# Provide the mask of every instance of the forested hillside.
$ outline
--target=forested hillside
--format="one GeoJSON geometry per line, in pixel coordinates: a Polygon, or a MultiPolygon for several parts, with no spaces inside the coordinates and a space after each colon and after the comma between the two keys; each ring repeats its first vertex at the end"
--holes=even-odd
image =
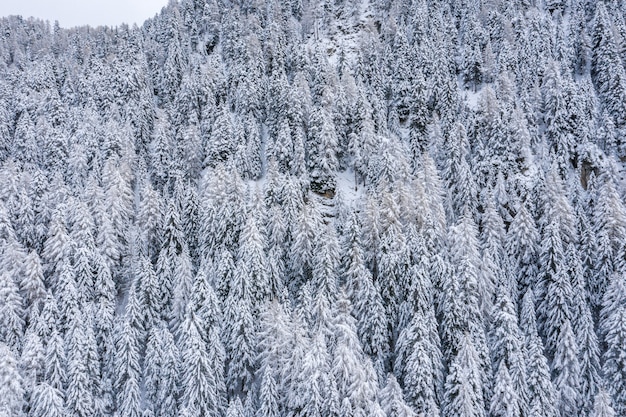
{"type": "Polygon", "coordinates": [[[15,16],[0,19],[0,417],[609,417],[626,416],[626,7],[622,1],[548,0],[175,0],[140,27],[65,28],[15,16]]]}

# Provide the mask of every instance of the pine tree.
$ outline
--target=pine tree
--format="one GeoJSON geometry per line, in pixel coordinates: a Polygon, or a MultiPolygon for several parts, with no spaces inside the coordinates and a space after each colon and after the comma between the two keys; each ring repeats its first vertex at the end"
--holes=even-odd
{"type": "Polygon", "coordinates": [[[19,360],[19,364],[23,379],[23,385],[25,393],[25,398],[28,402],[32,399],[33,391],[37,382],[41,380],[44,374],[45,364],[45,350],[41,338],[36,331],[36,325],[34,320],[29,326],[25,333],[22,351],[19,360]]]}
{"type": "Polygon", "coordinates": [[[225,325],[223,329],[228,361],[226,375],[229,392],[238,394],[248,392],[253,379],[253,373],[255,354],[255,340],[256,334],[254,320],[254,305],[252,299],[252,293],[249,278],[246,274],[234,273],[228,294],[224,304],[224,313],[225,325]]]}
{"type": "Polygon", "coordinates": [[[543,344],[537,330],[534,302],[534,294],[531,288],[525,294],[522,301],[520,325],[525,335],[525,347],[528,376],[527,383],[528,389],[527,393],[528,403],[528,409],[531,415],[550,417],[555,417],[557,413],[555,406],[556,395],[550,377],[550,371],[546,357],[544,355],[544,349],[543,344]]]}
{"type": "Polygon", "coordinates": [[[220,417],[224,407],[224,399],[219,389],[219,382],[217,378],[220,376],[219,370],[211,367],[213,365],[207,345],[202,338],[200,331],[203,327],[198,316],[189,308],[181,327],[180,348],[182,358],[180,367],[179,378],[181,409],[194,410],[200,415],[220,417]]]}
{"type": "Polygon", "coordinates": [[[442,318],[442,345],[445,360],[450,363],[462,347],[461,340],[466,337],[466,333],[470,336],[479,362],[481,383],[480,387],[488,392],[488,376],[491,372],[485,332],[485,327],[480,310],[480,304],[478,288],[479,256],[476,226],[467,212],[460,220],[458,224],[449,230],[450,263],[456,267],[444,279],[442,283],[442,300],[439,306],[439,313],[442,318]]]}
{"type": "Polygon", "coordinates": [[[29,414],[30,417],[62,417],[67,415],[65,410],[64,403],[61,391],[44,382],[37,385],[33,393],[33,397],[29,414]]]}
{"type": "Polygon", "coordinates": [[[620,266],[617,257],[623,241],[626,237],[626,211],[623,204],[616,191],[613,182],[610,178],[601,177],[597,179],[601,182],[598,189],[593,210],[593,226],[596,237],[597,249],[593,263],[595,272],[590,278],[589,286],[591,291],[591,305],[595,308],[601,307],[603,295],[607,290],[611,276],[620,266]]]}
{"type": "Polygon", "coordinates": [[[18,367],[18,363],[14,352],[4,343],[0,341],[0,392],[2,400],[0,403],[0,413],[9,416],[22,416],[23,398],[24,390],[22,384],[22,379],[18,367]]]}
{"type": "Polygon", "coordinates": [[[234,273],[242,276],[236,279],[242,282],[245,281],[255,306],[276,295],[277,288],[270,288],[269,277],[267,271],[267,262],[263,232],[259,229],[261,209],[259,199],[256,195],[255,200],[251,205],[245,225],[240,236],[240,242],[237,266],[234,273]]]}
{"type": "Polygon", "coordinates": [[[236,144],[234,141],[235,136],[233,127],[231,114],[226,105],[221,105],[214,123],[212,127],[210,137],[207,145],[208,149],[205,149],[206,157],[202,167],[214,167],[220,163],[226,162],[234,152],[236,144]]]}
{"type": "Polygon", "coordinates": [[[355,320],[350,313],[352,308],[350,302],[342,290],[342,295],[336,303],[335,322],[335,336],[334,356],[331,367],[331,371],[336,381],[339,398],[349,399],[352,412],[359,414],[367,412],[376,397],[377,385],[377,380],[372,363],[365,355],[358,340],[355,320]]]}
{"type": "Polygon", "coordinates": [[[67,368],[67,386],[65,391],[67,407],[73,414],[79,417],[90,416],[94,409],[93,375],[91,375],[89,367],[89,348],[87,336],[87,324],[83,313],[77,309],[73,314],[72,319],[69,325],[66,336],[67,368]]]}
{"type": "Polygon", "coordinates": [[[37,252],[31,251],[24,260],[22,279],[20,285],[27,306],[29,306],[29,310],[36,310],[42,304],[45,297],[45,288],[42,264],[37,252]]]}
{"type": "Polygon", "coordinates": [[[578,406],[580,402],[580,366],[577,355],[578,348],[572,328],[569,320],[566,320],[558,336],[558,342],[552,365],[552,370],[554,377],[554,383],[558,398],[558,409],[561,416],[573,416],[578,415],[579,410],[578,406]]]}
{"type": "Polygon", "coordinates": [[[334,192],[336,184],[335,172],[338,167],[338,162],[336,153],[338,141],[334,124],[328,110],[323,107],[317,107],[312,110],[308,137],[309,161],[309,167],[311,179],[311,183],[313,190],[321,193],[334,192]]]}
{"type": "Polygon", "coordinates": [[[513,385],[506,363],[503,360],[500,364],[494,380],[494,393],[491,399],[490,412],[490,416],[507,417],[521,416],[520,399],[513,385]]]}
{"type": "Polygon", "coordinates": [[[180,254],[174,257],[173,273],[172,278],[173,284],[172,297],[170,316],[170,325],[175,335],[179,326],[183,319],[184,313],[189,300],[192,296],[191,291],[193,283],[193,274],[190,256],[187,246],[184,245],[180,254]]]}
{"type": "Polygon", "coordinates": [[[228,407],[226,411],[226,417],[243,417],[244,415],[244,407],[239,397],[235,397],[235,398],[230,400],[228,407]]]}
{"type": "Polygon", "coordinates": [[[447,185],[448,194],[447,199],[447,212],[448,218],[454,221],[460,217],[467,208],[471,213],[476,205],[476,198],[477,194],[475,181],[468,160],[469,146],[466,129],[462,124],[458,123],[450,130],[450,135],[447,139],[445,150],[445,166],[443,170],[442,175],[447,185]]]}
{"type": "Polygon", "coordinates": [[[541,251],[540,260],[542,267],[537,285],[537,298],[541,300],[537,309],[546,343],[546,349],[549,359],[554,356],[559,340],[557,336],[561,331],[566,321],[571,322],[572,317],[570,308],[572,299],[572,289],[570,280],[566,270],[566,266],[563,261],[565,257],[559,226],[556,222],[552,222],[546,229],[541,251]]]}
{"type": "Polygon", "coordinates": [[[52,274],[57,273],[61,270],[60,266],[69,255],[71,246],[71,241],[64,223],[62,215],[59,211],[55,211],[54,215],[48,231],[47,239],[44,243],[44,247],[42,255],[46,284],[50,287],[55,288],[56,282],[56,277],[52,274]]]}
{"type": "Polygon", "coordinates": [[[158,322],[153,325],[148,338],[143,371],[143,381],[145,389],[146,410],[150,411],[154,417],[164,417],[176,414],[177,409],[177,399],[179,391],[178,380],[180,353],[168,328],[163,322],[158,322]]]}
{"type": "Polygon", "coordinates": [[[21,346],[25,323],[22,297],[19,293],[18,287],[6,266],[3,266],[0,275],[0,342],[4,343],[16,351],[19,351],[21,346]]]}
{"type": "Polygon", "coordinates": [[[347,238],[344,246],[348,246],[344,251],[344,281],[353,306],[353,314],[357,321],[357,332],[365,353],[372,357],[379,377],[383,376],[384,366],[388,354],[387,325],[387,319],[385,315],[385,310],[379,290],[373,281],[371,272],[364,266],[364,255],[361,247],[360,230],[356,213],[352,212],[350,216],[348,225],[347,238]]]}
{"type": "Polygon", "coordinates": [[[63,339],[54,327],[47,341],[45,359],[45,373],[44,380],[53,388],[62,392],[66,374],[65,363],[65,353],[63,339]]]}
{"type": "MultiPolygon", "coordinates": [[[[623,301],[616,305],[607,316],[606,320],[601,325],[605,335],[606,350],[603,355],[603,372],[607,385],[607,389],[613,398],[615,411],[618,414],[626,412],[626,376],[624,370],[625,346],[624,341],[626,337],[626,306],[623,301]]],[[[624,281],[619,277],[615,277],[615,281],[624,281]]],[[[611,288],[607,293],[604,300],[608,300],[608,295],[611,288]]],[[[622,282],[621,289],[625,288],[622,282]]],[[[604,306],[608,306],[608,301],[604,306]]],[[[623,294],[623,290],[619,293],[623,294]]]]}
{"type": "Polygon", "coordinates": [[[117,334],[115,346],[115,376],[114,389],[118,393],[117,402],[118,411],[122,416],[137,417],[141,414],[140,402],[141,398],[140,387],[142,342],[143,336],[143,324],[137,316],[139,307],[135,285],[131,289],[125,315],[118,324],[117,334]]]}
{"type": "Polygon", "coordinates": [[[383,194],[383,200],[380,210],[380,246],[376,255],[377,261],[375,272],[376,279],[386,311],[390,336],[390,348],[394,345],[401,329],[398,328],[399,318],[399,311],[408,282],[408,270],[410,262],[410,253],[402,227],[400,209],[389,189],[383,194]]]}
{"type": "Polygon", "coordinates": [[[594,402],[594,406],[592,411],[589,417],[615,417],[616,414],[612,406],[612,402],[610,396],[605,390],[601,389],[596,396],[594,402]]]}
{"type": "Polygon", "coordinates": [[[256,417],[277,417],[279,414],[278,396],[276,384],[271,366],[268,366],[264,369],[262,382],[259,397],[259,401],[260,405],[256,413],[256,417]]]}
{"type": "Polygon", "coordinates": [[[588,301],[588,293],[585,287],[585,266],[577,262],[577,254],[572,244],[568,249],[568,263],[573,282],[573,328],[579,350],[578,355],[580,366],[580,382],[581,404],[584,413],[589,414],[593,408],[593,403],[600,384],[600,353],[598,340],[590,307],[588,301]]]}
{"type": "Polygon", "coordinates": [[[450,362],[449,372],[446,378],[445,387],[444,415],[451,416],[485,416],[485,410],[482,381],[479,357],[472,341],[472,337],[466,333],[461,337],[461,341],[458,352],[450,362]]]}
{"type": "Polygon", "coordinates": [[[492,317],[491,329],[489,337],[492,351],[493,369],[496,370],[494,386],[497,392],[492,400],[491,406],[492,414],[499,415],[514,415],[525,411],[527,395],[527,370],[524,356],[523,339],[517,321],[517,314],[506,289],[501,284],[498,289],[492,317]],[[500,378],[503,384],[497,383],[500,378]]]}
{"type": "Polygon", "coordinates": [[[416,310],[410,323],[401,333],[396,346],[396,358],[394,366],[396,374],[401,377],[407,394],[407,400],[418,414],[431,415],[438,415],[440,410],[439,405],[440,388],[443,384],[442,356],[439,344],[434,311],[425,306],[416,310]],[[404,365],[402,370],[400,365],[404,365]]]}
{"type": "Polygon", "coordinates": [[[525,203],[521,203],[520,207],[510,226],[507,234],[506,245],[507,251],[512,260],[513,265],[518,284],[518,289],[520,294],[525,294],[528,288],[535,288],[538,266],[536,261],[538,249],[539,236],[533,219],[527,208],[525,203]]]}
{"type": "Polygon", "coordinates": [[[398,383],[393,375],[389,374],[385,386],[380,393],[380,405],[383,411],[387,416],[408,417],[412,417],[416,415],[414,411],[406,404],[403,398],[402,390],[398,383]]]}
{"type": "Polygon", "coordinates": [[[625,122],[623,104],[626,85],[626,76],[618,52],[616,40],[613,34],[613,30],[604,1],[597,4],[594,20],[594,29],[592,39],[592,75],[595,81],[598,90],[605,100],[605,105],[607,109],[613,117],[617,126],[623,126],[625,122]]]}

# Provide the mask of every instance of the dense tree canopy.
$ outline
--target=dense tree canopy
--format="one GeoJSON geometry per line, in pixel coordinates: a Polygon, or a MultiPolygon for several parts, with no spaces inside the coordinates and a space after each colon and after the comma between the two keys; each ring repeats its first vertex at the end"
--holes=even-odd
{"type": "Polygon", "coordinates": [[[63,29],[56,24],[13,16],[0,20],[0,416],[240,417],[487,416],[497,417],[622,416],[626,414],[626,15],[625,2],[576,0],[172,0],[159,14],[138,26],[63,29]]]}

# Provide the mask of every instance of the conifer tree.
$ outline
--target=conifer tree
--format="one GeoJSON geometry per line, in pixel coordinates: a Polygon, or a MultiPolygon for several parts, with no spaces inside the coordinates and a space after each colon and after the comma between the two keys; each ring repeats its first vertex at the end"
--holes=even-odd
{"type": "Polygon", "coordinates": [[[555,395],[554,387],[550,378],[550,371],[546,357],[544,355],[544,349],[543,344],[537,330],[534,302],[534,293],[530,288],[524,296],[522,302],[520,324],[525,336],[525,347],[528,376],[527,387],[528,409],[531,414],[548,417],[553,417],[557,415],[555,404],[556,399],[555,395]]]}
{"type": "Polygon", "coordinates": [[[137,291],[134,284],[130,293],[125,315],[118,324],[116,333],[115,354],[115,389],[118,393],[117,406],[120,415],[132,417],[140,416],[141,412],[140,403],[141,399],[140,394],[141,358],[143,334],[144,330],[142,320],[137,317],[139,311],[137,291]]]}
{"type": "Polygon", "coordinates": [[[253,371],[255,355],[256,331],[254,321],[254,305],[252,300],[251,287],[246,274],[235,273],[226,299],[224,303],[224,313],[225,325],[223,329],[223,336],[227,353],[227,367],[226,376],[228,389],[231,394],[244,394],[248,392],[253,379],[253,371]]]}
{"type": "Polygon", "coordinates": [[[42,304],[46,294],[45,289],[43,270],[40,258],[36,251],[31,251],[24,260],[22,279],[20,285],[27,306],[29,306],[29,310],[37,309],[42,304]]]}
{"type": "Polygon", "coordinates": [[[143,383],[145,387],[145,399],[146,403],[145,410],[150,412],[155,417],[163,417],[175,414],[177,410],[178,386],[178,378],[180,354],[173,337],[166,325],[161,320],[152,326],[147,342],[146,353],[143,370],[143,383]]]}
{"type": "MultiPolygon", "coordinates": [[[[607,315],[605,321],[601,323],[601,327],[605,335],[606,350],[603,355],[603,374],[607,383],[607,389],[612,396],[615,410],[617,414],[626,412],[626,377],[624,371],[624,352],[625,350],[623,342],[626,335],[626,307],[622,301],[616,304],[607,315]]],[[[610,305],[608,300],[610,299],[611,292],[622,294],[621,300],[623,300],[624,286],[622,281],[621,286],[617,284],[613,285],[607,292],[605,296],[605,308],[610,305]],[[621,289],[616,291],[612,288],[621,289]]],[[[619,277],[615,277],[615,282],[624,280],[619,277]]]]}
{"type": "Polygon", "coordinates": [[[234,273],[242,276],[236,279],[242,282],[245,280],[251,297],[255,306],[276,295],[270,291],[278,288],[270,288],[269,277],[267,271],[267,261],[265,249],[266,247],[263,234],[260,228],[260,216],[261,206],[257,195],[255,201],[251,205],[245,225],[240,236],[240,242],[238,257],[238,262],[234,273]]]}
{"type": "Polygon", "coordinates": [[[580,367],[577,356],[577,345],[570,322],[566,320],[559,336],[559,341],[552,365],[552,369],[554,377],[554,384],[559,399],[558,404],[558,409],[561,416],[574,416],[579,412],[578,405],[580,402],[580,367]]]}
{"type": "Polygon", "coordinates": [[[592,417],[614,417],[616,414],[612,406],[612,402],[610,396],[605,390],[601,389],[596,396],[594,402],[594,406],[592,411],[590,415],[592,417]]]}
{"type": "Polygon", "coordinates": [[[356,213],[352,212],[348,221],[347,240],[344,245],[349,246],[344,253],[344,281],[353,306],[353,314],[357,321],[357,332],[365,353],[372,357],[379,377],[383,376],[384,366],[388,352],[387,327],[387,320],[385,316],[385,310],[379,290],[373,281],[371,272],[365,267],[363,253],[360,241],[360,230],[356,213]]]}
{"type": "Polygon", "coordinates": [[[340,399],[349,399],[351,412],[359,414],[365,414],[376,397],[377,385],[376,373],[369,358],[365,356],[357,336],[356,321],[351,314],[351,304],[342,290],[342,295],[336,303],[335,322],[335,339],[334,356],[331,367],[337,386],[337,391],[340,399]]]}
{"type": "Polygon", "coordinates": [[[485,416],[485,410],[481,372],[480,365],[480,360],[472,341],[472,337],[466,333],[461,338],[461,342],[457,353],[451,361],[448,374],[446,378],[445,387],[444,415],[451,416],[485,416]]]}
{"type": "Polygon", "coordinates": [[[445,166],[443,170],[442,175],[446,183],[448,192],[446,211],[449,219],[455,221],[463,214],[466,209],[472,212],[476,204],[476,197],[477,193],[473,175],[468,160],[469,144],[465,127],[461,123],[456,123],[450,132],[450,137],[447,139],[445,153],[445,166]]]}
{"type": "Polygon", "coordinates": [[[22,379],[18,367],[18,363],[14,352],[4,342],[0,342],[0,392],[2,400],[0,403],[0,414],[8,416],[22,416],[23,399],[24,389],[22,385],[22,379]]]}
{"type": "MultiPolygon", "coordinates": [[[[180,340],[181,348],[181,361],[179,379],[181,409],[194,410],[201,415],[212,416],[220,416],[223,411],[224,403],[223,395],[219,390],[219,383],[217,379],[220,375],[219,370],[212,368],[212,363],[207,345],[202,338],[200,331],[203,325],[194,311],[188,308],[185,319],[181,327],[181,336],[180,340]]],[[[233,389],[241,389],[240,386],[233,389]]]]}
{"type": "Polygon", "coordinates": [[[494,380],[494,393],[491,399],[490,414],[492,416],[512,417],[521,415],[520,400],[514,387],[505,362],[503,360],[500,364],[494,380]]]}
{"type": "Polygon", "coordinates": [[[493,369],[496,370],[494,385],[494,389],[501,390],[496,395],[497,399],[492,399],[492,413],[507,415],[506,413],[515,414],[526,410],[527,380],[527,370],[524,356],[523,339],[517,321],[517,315],[506,289],[501,284],[498,289],[492,317],[490,336],[491,347],[492,351],[493,369]],[[502,379],[502,385],[497,382],[502,379]],[[495,412],[494,407],[500,411],[495,412]],[[502,410],[503,406],[506,412],[502,410]]]}
{"type": "Polygon", "coordinates": [[[67,415],[65,410],[64,403],[61,391],[44,382],[35,387],[33,394],[29,416],[34,417],[62,417],[67,415]]]}
{"type": "Polygon", "coordinates": [[[259,397],[260,405],[255,417],[275,417],[279,415],[278,394],[276,384],[271,366],[267,366],[264,371],[259,397]]]}
{"type": "Polygon", "coordinates": [[[527,208],[525,203],[521,203],[520,207],[509,228],[507,235],[506,244],[507,252],[511,258],[518,284],[518,289],[523,296],[528,288],[534,288],[537,275],[538,266],[536,261],[538,250],[539,236],[533,219],[527,208]]]}
{"type": "Polygon", "coordinates": [[[607,109],[613,117],[617,126],[623,126],[625,121],[623,115],[623,98],[625,93],[626,83],[626,76],[620,59],[616,40],[613,34],[611,22],[604,2],[599,2],[596,7],[594,19],[594,29],[592,39],[592,63],[591,67],[593,76],[598,90],[605,100],[605,105],[607,109]]]}
{"type": "Polygon", "coordinates": [[[23,301],[18,288],[9,270],[4,265],[0,274],[0,341],[6,344],[16,351],[20,350],[25,325],[23,301]]]}
{"type": "Polygon", "coordinates": [[[439,404],[440,393],[443,382],[442,356],[439,344],[439,339],[436,329],[434,311],[424,306],[416,310],[410,323],[401,333],[396,346],[396,360],[394,365],[395,373],[401,377],[406,391],[407,401],[417,413],[422,413],[426,415],[438,415],[440,411],[439,404]],[[402,370],[400,364],[404,365],[402,370]]]}
{"type": "Polygon", "coordinates": [[[416,415],[414,411],[404,402],[402,390],[395,378],[392,374],[389,374],[384,387],[380,393],[380,406],[384,413],[389,416],[408,417],[412,417],[416,415]]]}
{"type": "Polygon", "coordinates": [[[73,314],[66,335],[67,367],[67,386],[65,391],[67,407],[74,415],[81,417],[85,417],[89,415],[93,412],[95,406],[93,386],[93,375],[91,375],[89,367],[89,348],[86,328],[87,324],[83,313],[77,309],[73,314]]]}
{"type": "Polygon", "coordinates": [[[334,124],[328,110],[323,107],[317,107],[312,110],[309,130],[308,147],[310,155],[309,160],[309,166],[312,188],[316,191],[323,193],[330,191],[334,192],[336,184],[335,173],[338,167],[338,162],[336,152],[338,140],[334,124]]]}

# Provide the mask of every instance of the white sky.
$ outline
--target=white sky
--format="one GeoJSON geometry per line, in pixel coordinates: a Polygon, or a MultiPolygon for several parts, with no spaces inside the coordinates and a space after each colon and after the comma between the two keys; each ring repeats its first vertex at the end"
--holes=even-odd
{"type": "Polygon", "coordinates": [[[146,19],[154,16],[167,4],[167,0],[0,0],[0,16],[21,15],[26,19],[31,16],[45,20],[49,20],[51,24],[57,19],[61,26],[66,28],[88,24],[92,26],[105,25],[114,26],[124,23],[141,25],[146,19]]]}

